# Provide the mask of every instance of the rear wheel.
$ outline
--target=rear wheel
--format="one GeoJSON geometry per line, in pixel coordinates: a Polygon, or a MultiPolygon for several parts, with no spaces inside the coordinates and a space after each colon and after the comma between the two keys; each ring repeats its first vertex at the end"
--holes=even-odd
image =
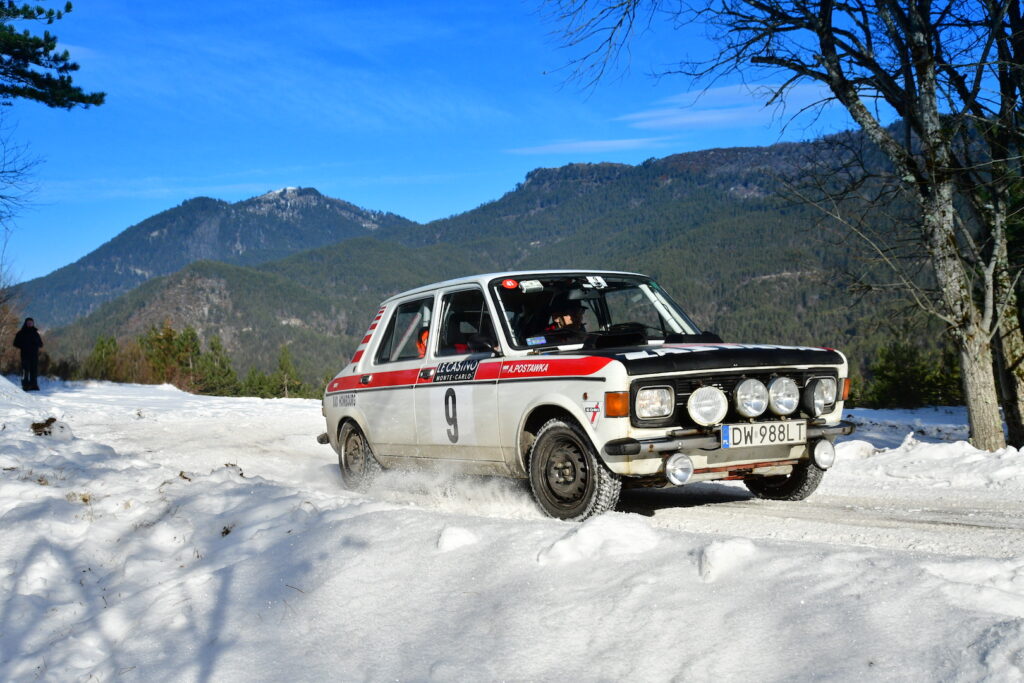
{"type": "Polygon", "coordinates": [[[815,491],[820,483],[825,471],[810,461],[806,463],[795,465],[791,474],[781,476],[753,477],[745,479],[744,483],[750,492],[759,498],[773,500],[797,501],[805,499],[815,491]]]}
{"type": "Polygon", "coordinates": [[[538,432],[529,456],[529,479],[533,495],[544,512],[553,517],[567,520],[580,521],[614,508],[618,501],[621,488],[621,480],[610,472],[599,459],[587,436],[577,424],[554,418],[544,424],[538,432]]]}
{"type": "Polygon", "coordinates": [[[338,447],[339,466],[344,484],[347,488],[355,490],[364,490],[368,488],[374,477],[379,470],[379,466],[374,457],[371,449],[359,427],[352,422],[345,422],[339,430],[338,447]]]}

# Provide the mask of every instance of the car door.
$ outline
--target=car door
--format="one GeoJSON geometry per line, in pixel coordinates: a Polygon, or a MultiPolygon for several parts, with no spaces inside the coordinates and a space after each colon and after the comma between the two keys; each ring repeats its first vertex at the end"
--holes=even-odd
{"type": "Polygon", "coordinates": [[[367,435],[378,457],[415,456],[417,447],[416,415],[414,395],[418,377],[424,364],[424,348],[433,315],[434,296],[420,296],[398,303],[392,309],[378,342],[370,350],[373,356],[359,378],[358,399],[366,421],[367,435]]]}
{"type": "Polygon", "coordinates": [[[428,360],[415,394],[417,433],[420,455],[424,457],[460,461],[502,461],[497,416],[497,379],[501,365],[492,313],[479,286],[442,293],[435,322],[436,338],[430,346],[428,360]]]}

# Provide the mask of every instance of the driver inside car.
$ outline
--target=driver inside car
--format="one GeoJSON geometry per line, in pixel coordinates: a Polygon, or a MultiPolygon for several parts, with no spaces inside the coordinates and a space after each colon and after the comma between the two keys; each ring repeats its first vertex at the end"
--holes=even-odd
{"type": "Polygon", "coordinates": [[[583,308],[578,302],[566,301],[558,305],[551,306],[551,323],[545,330],[546,335],[556,337],[561,343],[582,343],[587,334],[583,321],[583,308]]]}

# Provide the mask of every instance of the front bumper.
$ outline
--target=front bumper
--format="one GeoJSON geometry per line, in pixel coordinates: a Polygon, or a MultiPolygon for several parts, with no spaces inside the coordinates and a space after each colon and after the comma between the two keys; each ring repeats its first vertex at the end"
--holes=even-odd
{"type": "Polygon", "coordinates": [[[603,449],[604,459],[612,471],[625,476],[642,477],[656,477],[664,474],[664,462],[671,454],[686,453],[694,463],[695,471],[691,481],[741,478],[749,474],[768,475],[788,474],[797,463],[810,457],[808,445],[822,438],[833,442],[837,437],[852,434],[856,425],[845,420],[834,425],[808,425],[806,443],[793,445],[722,449],[720,434],[703,432],[699,430],[674,430],[662,437],[646,439],[623,438],[607,442],[603,449]]]}

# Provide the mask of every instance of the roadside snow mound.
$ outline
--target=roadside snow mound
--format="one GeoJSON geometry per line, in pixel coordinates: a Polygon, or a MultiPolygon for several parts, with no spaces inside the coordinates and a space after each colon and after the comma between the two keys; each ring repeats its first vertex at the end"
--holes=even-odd
{"type": "Polygon", "coordinates": [[[836,471],[876,480],[905,480],[919,482],[930,487],[1003,489],[1024,492],[1024,457],[1018,449],[1010,447],[994,452],[980,450],[963,441],[948,443],[922,443],[912,433],[906,435],[901,445],[896,448],[878,449],[863,440],[849,441],[839,444],[836,471]]]}
{"type": "Polygon", "coordinates": [[[657,532],[653,529],[648,521],[640,517],[628,515],[605,514],[588,520],[539,553],[537,559],[538,563],[542,565],[553,563],[568,563],[605,557],[641,554],[654,548],[658,542],[657,532]]]}
{"type": "Polygon", "coordinates": [[[36,396],[22,390],[5,377],[0,374],[0,407],[4,416],[12,416],[16,414],[20,411],[34,411],[39,407],[40,403],[36,396]]]}

